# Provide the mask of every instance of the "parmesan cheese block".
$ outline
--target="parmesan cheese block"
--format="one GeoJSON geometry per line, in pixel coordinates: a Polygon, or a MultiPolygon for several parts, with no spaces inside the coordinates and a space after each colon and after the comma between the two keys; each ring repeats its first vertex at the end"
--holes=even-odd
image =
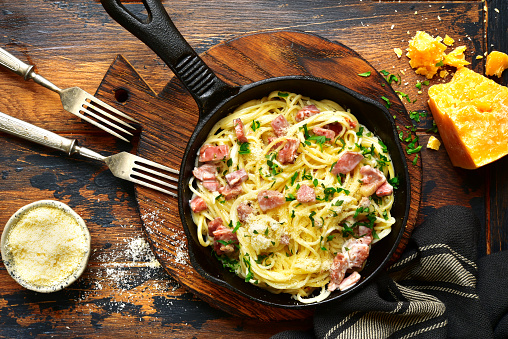
{"type": "Polygon", "coordinates": [[[42,286],[47,287],[56,285],[62,282],[77,270],[87,250],[87,238],[81,227],[73,216],[58,208],[50,206],[39,206],[31,209],[24,213],[10,231],[7,238],[6,247],[13,262],[16,275],[29,284],[36,286],[42,286]]]}
{"type": "Polygon", "coordinates": [[[469,69],[463,67],[458,69],[449,83],[434,85],[429,88],[429,105],[438,128],[442,141],[454,166],[470,169],[474,169],[494,161],[508,154],[508,88],[500,85],[493,81],[469,69]]]}

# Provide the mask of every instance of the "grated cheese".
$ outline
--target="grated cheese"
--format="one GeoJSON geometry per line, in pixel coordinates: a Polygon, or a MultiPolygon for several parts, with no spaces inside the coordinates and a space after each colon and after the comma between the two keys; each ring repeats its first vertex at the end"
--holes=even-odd
{"type": "Polygon", "coordinates": [[[13,262],[16,274],[27,283],[37,286],[51,286],[59,284],[77,270],[87,250],[86,237],[81,227],[72,216],[58,208],[47,206],[40,206],[27,211],[13,227],[10,231],[7,240],[7,248],[13,262]]]}
{"type": "Polygon", "coordinates": [[[441,143],[438,139],[433,136],[430,136],[430,137],[427,144],[427,148],[433,149],[434,150],[439,150],[441,143]]]}

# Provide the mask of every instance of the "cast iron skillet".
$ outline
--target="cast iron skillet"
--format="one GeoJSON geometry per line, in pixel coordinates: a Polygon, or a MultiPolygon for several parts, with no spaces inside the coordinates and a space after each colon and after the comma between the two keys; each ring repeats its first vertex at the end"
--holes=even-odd
{"type": "Polygon", "coordinates": [[[304,308],[344,297],[361,288],[383,268],[397,247],[402,235],[407,220],[410,202],[410,185],[405,156],[399,143],[394,122],[390,113],[380,104],[352,90],[331,81],[305,76],[288,76],[268,79],[238,87],[229,86],[217,77],[189,45],[174,25],[159,0],[143,0],[148,14],[146,20],[139,19],[125,8],[118,0],[100,0],[111,17],[151,48],[173,71],[192,95],[199,108],[199,117],[197,125],[189,141],[181,164],[178,188],[178,197],[179,211],[183,227],[188,239],[189,257],[194,268],[205,278],[251,299],[267,305],[290,308],[304,308]],[[326,300],[319,303],[303,304],[294,300],[287,294],[273,294],[244,281],[223,267],[219,261],[213,257],[210,248],[200,247],[196,233],[196,228],[192,220],[189,203],[192,193],[188,186],[198,151],[206,139],[209,132],[216,122],[230,113],[238,106],[252,99],[262,98],[275,90],[299,93],[317,100],[330,99],[350,109],[359,121],[381,138],[387,146],[400,182],[399,188],[395,192],[395,202],[392,209],[392,214],[396,219],[391,234],[373,246],[366,265],[362,272],[362,281],[352,288],[343,292],[335,291],[326,300]]]}

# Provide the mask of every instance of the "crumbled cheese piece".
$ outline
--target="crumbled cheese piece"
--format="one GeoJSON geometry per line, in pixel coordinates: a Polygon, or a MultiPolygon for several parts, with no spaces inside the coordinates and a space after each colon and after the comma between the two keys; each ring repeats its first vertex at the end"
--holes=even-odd
{"type": "Polygon", "coordinates": [[[455,41],[454,39],[450,37],[446,34],[444,39],[443,42],[444,44],[448,46],[452,46],[453,45],[455,41]]]}
{"type": "Polygon", "coordinates": [[[439,73],[440,77],[442,78],[446,77],[449,73],[447,70],[441,70],[439,73]]]}
{"type": "Polygon", "coordinates": [[[8,235],[7,244],[8,251],[13,259],[16,274],[28,283],[37,286],[51,286],[59,284],[77,270],[87,250],[86,236],[81,227],[71,215],[56,207],[43,206],[33,208],[25,213],[11,230],[8,235]]]}
{"type": "Polygon", "coordinates": [[[483,56],[481,55],[477,55],[476,58],[477,60],[482,59],[483,59],[483,56]]]}
{"type": "Polygon", "coordinates": [[[399,59],[402,55],[402,50],[399,48],[394,48],[394,52],[397,56],[399,59]]]}
{"type": "Polygon", "coordinates": [[[430,137],[427,144],[427,148],[433,149],[434,150],[439,150],[441,143],[438,139],[433,136],[430,136],[430,137]]]}
{"type": "Polygon", "coordinates": [[[498,8],[494,8],[494,11],[498,13],[500,13],[499,9],[498,8]]]}

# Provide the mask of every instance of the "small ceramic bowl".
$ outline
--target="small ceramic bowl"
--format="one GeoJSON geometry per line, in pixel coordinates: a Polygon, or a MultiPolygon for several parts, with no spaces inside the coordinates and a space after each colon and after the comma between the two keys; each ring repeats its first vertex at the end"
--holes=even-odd
{"type": "Polygon", "coordinates": [[[79,278],[86,268],[90,254],[90,246],[91,240],[89,231],[84,221],[75,211],[65,204],[58,201],[50,200],[40,200],[27,205],[21,208],[9,219],[4,228],[1,238],[1,253],[2,259],[11,277],[24,287],[30,290],[43,293],[49,293],[61,290],[70,285],[79,278]],[[24,279],[17,273],[16,266],[14,259],[8,248],[8,239],[12,230],[27,212],[41,207],[54,207],[64,212],[76,221],[84,235],[85,239],[84,252],[76,269],[69,275],[61,280],[50,285],[37,285],[24,279]]]}

